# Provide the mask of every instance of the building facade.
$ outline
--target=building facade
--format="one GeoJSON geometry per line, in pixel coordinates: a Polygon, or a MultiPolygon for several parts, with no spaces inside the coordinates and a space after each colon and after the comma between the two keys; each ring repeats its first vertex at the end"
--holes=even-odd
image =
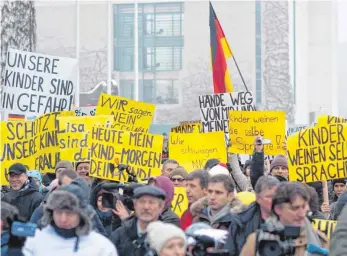
{"type": "MultiPolygon", "coordinates": [[[[213,5],[232,50],[242,75],[241,77],[232,59],[227,60],[233,83],[238,91],[245,90],[244,83],[255,97],[259,109],[286,110],[288,122],[301,124],[311,122],[310,117],[316,113],[333,113],[336,109],[334,98],[341,89],[342,80],[337,79],[336,42],[336,7],[330,1],[256,1],[214,1],[213,5]]],[[[138,92],[139,100],[157,104],[154,122],[158,124],[172,124],[187,120],[195,120],[200,118],[198,99],[199,95],[212,93],[213,87],[210,65],[209,10],[209,1],[157,1],[149,0],[138,3],[138,92]]],[[[109,6],[107,1],[66,1],[36,2],[37,43],[36,52],[69,57],[76,57],[76,46],[79,41],[80,73],[80,92],[87,92],[95,89],[95,92],[106,91],[106,83],[108,79],[108,63],[112,64],[113,93],[129,98],[135,98],[134,47],[134,4],[124,0],[112,1],[112,15],[108,15],[109,6]],[[108,48],[111,44],[112,60],[108,62],[108,48]],[[109,25],[112,30],[112,41],[108,40],[109,25]]],[[[82,105],[96,103],[97,96],[87,96],[83,98],[82,105]]]]}

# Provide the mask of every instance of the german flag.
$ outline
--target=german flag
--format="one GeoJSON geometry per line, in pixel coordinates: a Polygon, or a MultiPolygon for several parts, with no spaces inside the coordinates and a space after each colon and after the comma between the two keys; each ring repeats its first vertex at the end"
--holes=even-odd
{"type": "Polygon", "coordinates": [[[25,115],[13,114],[8,114],[8,121],[20,121],[25,120],[25,115]]]}
{"type": "Polygon", "coordinates": [[[226,59],[232,56],[232,53],[228,43],[225,37],[225,35],[221,26],[211,3],[210,1],[210,19],[209,23],[210,29],[210,38],[211,56],[211,60],[213,73],[214,93],[220,93],[233,92],[234,90],[233,85],[231,81],[227,66],[226,59]]]}

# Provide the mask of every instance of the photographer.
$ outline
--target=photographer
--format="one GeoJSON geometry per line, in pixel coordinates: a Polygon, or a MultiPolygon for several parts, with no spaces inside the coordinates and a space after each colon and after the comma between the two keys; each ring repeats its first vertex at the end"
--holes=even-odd
{"type": "MultiPolygon", "coordinates": [[[[246,243],[243,248],[240,255],[250,256],[251,255],[265,255],[261,253],[267,248],[267,245],[274,242],[278,245],[280,252],[289,251],[293,252],[284,255],[290,255],[302,256],[306,255],[308,245],[310,245],[321,248],[327,248],[327,239],[321,232],[314,230],[311,223],[306,216],[309,209],[309,195],[304,185],[298,182],[283,182],[278,188],[272,202],[272,216],[267,219],[263,228],[250,235],[247,239],[246,243]],[[290,230],[296,230],[296,232],[289,232],[292,234],[287,234],[290,226],[290,230]]],[[[283,255],[285,253],[280,253],[279,255],[283,255]]]]}
{"type": "Polygon", "coordinates": [[[4,256],[17,256],[21,255],[21,250],[24,244],[25,240],[25,238],[20,238],[13,235],[11,231],[12,223],[18,219],[18,215],[19,213],[17,208],[7,203],[3,202],[1,204],[1,255],[4,256]]]}
{"type": "Polygon", "coordinates": [[[109,237],[113,231],[120,227],[123,221],[130,216],[130,212],[128,208],[123,204],[121,200],[117,200],[116,204],[111,208],[105,207],[102,203],[103,199],[102,197],[103,193],[113,193],[104,189],[103,186],[111,183],[105,182],[101,182],[92,190],[90,202],[94,208],[104,227],[109,237]]]}

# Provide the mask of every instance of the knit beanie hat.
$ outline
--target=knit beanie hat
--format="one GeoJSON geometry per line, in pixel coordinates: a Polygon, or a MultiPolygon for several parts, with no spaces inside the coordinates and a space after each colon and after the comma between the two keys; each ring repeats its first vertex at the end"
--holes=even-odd
{"type": "Polygon", "coordinates": [[[160,221],[156,221],[150,223],[147,228],[147,237],[150,247],[155,250],[158,255],[159,255],[166,242],[173,238],[180,238],[184,240],[185,246],[186,248],[187,246],[187,241],[186,236],[182,229],[181,229],[174,225],[169,223],[164,223],[160,221]]]}
{"type": "Polygon", "coordinates": [[[273,169],[276,167],[282,166],[287,168],[288,170],[288,161],[286,157],[286,156],[279,154],[280,155],[276,155],[274,159],[271,163],[270,168],[270,174],[272,170],[273,169]]]}
{"type": "Polygon", "coordinates": [[[174,185],[172,181],[167,177],[163,176],[157,176],[155,180],[155,186],[163,190],[165,190],[164,191],[166,195],[165,204],[165,208],[171,205],[171,203],[174,197],[174,185]]]}
{"type": "Polygon", "coordinates": [[[171,178],[177,175],[181,176],[185,179],[187,178],[188,174],[187,172],[183,167],[179,166],[180,167],[176,167],[170,174],[170,178],[171,178]]]}
{"type": "Polygon", "coordinates": [[[342,178],[343,179],[336,179],[332,180],[332,185],[334,188],[335,184],[340,183],[346,184],[346,180],[342,178]]]}
{"type": "Polygon", "coordinates": [[[210,169],[208,172],[211,177],[217,175],[221,174],[226,175],[230,175],[229,171],[225,165],[226,164],[222,164],[220,163],[210,169]]]}
{"type": "Polygon", "coordinates": [[[243,170],[244,170],[245,173],[246,169],[252,165],[252,160],[246,160],[244,166],[243,170]]]}
{"type": "Polygon", "coordinates": [[[40,172],[41,171],[35,170],[29,170],[31,171],[27,171],[27,175],[30,177],[35,178],[40,182],[40,187],[39,185],[40,192],[41,192],[43,188],[42,183],[42,176],[40,172]]]}
{"type": "Polygon", "coordinates": [[[61,160],[61,161],[57,163],[55,167],[55,171],[60,168],[70,169],[74,170],[73,166],[71,162],[66,160],[61,160]]]}

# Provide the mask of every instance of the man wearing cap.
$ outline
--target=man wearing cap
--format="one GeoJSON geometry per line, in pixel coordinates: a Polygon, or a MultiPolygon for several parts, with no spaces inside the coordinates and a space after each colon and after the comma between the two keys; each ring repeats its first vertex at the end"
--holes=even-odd
{"type": "Polygon", "coordinates": [[[147,250],[145,240],[147,226],[152,222],[157,221],[164,208],[166,195],[162,189],[154,186],[142,186],[134,190],[134,208],[135,214],[130,217],[117,229],[111,234],[111,239],[117,248],[120,256],[125,256],[129,255],[136,256],[144,256],[147,250]]]}
{"type": "Polygon", "coordinates": [[[2,201],[6,202],[16,207],[19,211],[19,215],[24,221],[28,221],[34,211],[40,204],[42,200],[42,196],[36,183],[33,178],[29,177],[26,172],[27,171],[25,166],[19,163],[15,163],[9,167],[8,175],[8,179],[10,186],[10,191],[3,196],[2,201]]]}

